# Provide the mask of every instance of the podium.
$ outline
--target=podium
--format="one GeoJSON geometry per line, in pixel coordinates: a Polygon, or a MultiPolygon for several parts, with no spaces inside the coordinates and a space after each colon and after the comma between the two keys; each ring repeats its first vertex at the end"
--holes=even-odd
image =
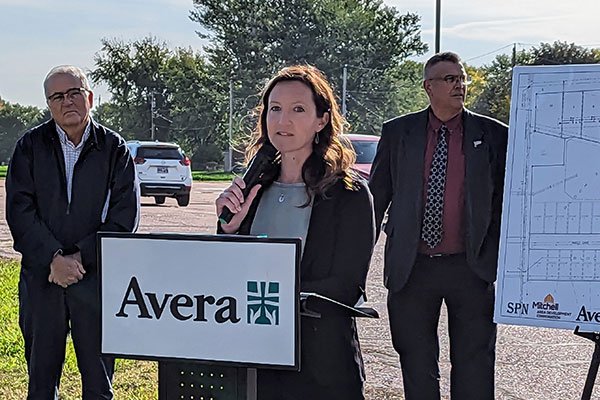
{"type": "Polygon", "coordinates": [[[226,400],[256,399],[256,368],[300,370],[300,316],[320,318],[319,309],[332,309],[360,317],[378,317],[376,310],[345,305],[315,293],[299,293],[300,239],[280,239],[222,235],[100,233],[98,243],[101,325],[101,354],[114,357],[159,361],[159,399],[226,400]]]}

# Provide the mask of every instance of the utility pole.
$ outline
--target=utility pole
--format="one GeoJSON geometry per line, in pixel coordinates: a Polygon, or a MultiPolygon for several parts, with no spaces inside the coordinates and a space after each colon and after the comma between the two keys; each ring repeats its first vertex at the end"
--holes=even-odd
{"type": "Polygon", "coordinates": [[[342,114],[345,118],[346,117],[347,111],[346,96],[347,98],[347,64],[344,64],[343,71],[343,75],[342,96],[342,114]]]}
{"type": "Polygon", "coordinates": [[[516,49],[517,43],[513,43],[512,58],[512,67],[514,68],[516,64],[516,49]]]}
{"type": "Polygon", "coordinates": [[[228,156],[227,172],[231,172],[233,170],[232,159],[232,136],[233,114],[233,77],[230,77],[229,86],[229,116],[228,139],[228,153],[227,158],[228,156]]]}
{"type": "Polygon", "coordinates": [[[155,98],[155,94],[153,90],[151,93],[151,140],[154,141],[155,135],[155,125],[154,121],[155,113],[155,105],[156,107],[155,98]]]}
{"type": "Polygon", "coordinates": [[[440,35],[441,7],[441,0],[436,0],[436,19],[435,48],[435,52],[436,54],[440,52],[440,35]]]}

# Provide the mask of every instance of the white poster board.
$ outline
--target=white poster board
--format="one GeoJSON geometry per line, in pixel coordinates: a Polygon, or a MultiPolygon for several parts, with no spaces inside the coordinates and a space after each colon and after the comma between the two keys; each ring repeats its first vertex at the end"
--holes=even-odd
{"type": "Polygon", "coordinates": [[[99,262],[101,306],[101,353],[119,357],[143,359],[189,359],[244,366],[267,366],[285,369],[299,369],[298,273],[300,239],[260,239],[252,237],[219,235],[139,234],[107,234],[99,234],[99,262]]]}
{"type": "Polygon", "coordinates": [[[495,316],[495,320],[500,323],[570,329],[580,326],[581,331],[600,331],[600,65],[564,65],[560,66],[520,66],[514,68],[506,176],[505,181],[495,316]]]}

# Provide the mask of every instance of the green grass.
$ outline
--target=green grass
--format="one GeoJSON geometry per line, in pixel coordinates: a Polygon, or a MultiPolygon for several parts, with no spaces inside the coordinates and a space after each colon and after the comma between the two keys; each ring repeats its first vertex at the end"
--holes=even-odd
{"type": "MultiPolygon", "coordinates": [[[[18,324],[18,302],[17,291],[20,267],[16,260],[0,259],[0,324],[1,328],[0,341],[0,399],[9,400],[26,399],[27,389],[27,370],[23,352],[23,341],[18,324]]],[[[115,398],[120,399],[145,400],[156,399],[158,395],[158,389],[157,364],[153,362],[132,360],[117,360],[114,382],[115,398]]],[[[61,381],[61,400],[73,400],[81,398],[81,388],[80,377],[72,344],[69,337],[67,347],[67,353],[61,381]]]]}
{"type": "MultiPolygon", "coordinates": [[[[222,171],[192,171],[193,180],[198,181],[224,181],[228,182],[232,180],[235,175],[231,173],[229,173],[222,171]]],[[[6,176],[7,166],[0,166],[0,178],[5,178],[6,176]]]]}
{"type": "Polygon", "coordinates": [[[225,181],[229,182],[236,176],[232,173],[228,173],[223,171],[210,171],[212,172],[204,171],[193,171],[192,174],[193,180],[198,181],[225,181]]]}

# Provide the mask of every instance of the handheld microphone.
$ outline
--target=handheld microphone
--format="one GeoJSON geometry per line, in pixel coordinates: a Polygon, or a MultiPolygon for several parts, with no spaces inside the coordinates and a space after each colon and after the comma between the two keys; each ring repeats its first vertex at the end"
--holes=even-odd
{"type": "MultiPolygon", "coordinates": [[[[260,177],[270,164],[272,164],[277,154],[277,151],[273,145],[265,142],[252,159],[247,169],[242,178],[246,186],[242,191],[244,198],[246,198],[252,187],[258,183],[260,177]]],[[[226,205],[219,216],[219,221],[223,224],[228,224],[234,215],[226,205]]]]}

